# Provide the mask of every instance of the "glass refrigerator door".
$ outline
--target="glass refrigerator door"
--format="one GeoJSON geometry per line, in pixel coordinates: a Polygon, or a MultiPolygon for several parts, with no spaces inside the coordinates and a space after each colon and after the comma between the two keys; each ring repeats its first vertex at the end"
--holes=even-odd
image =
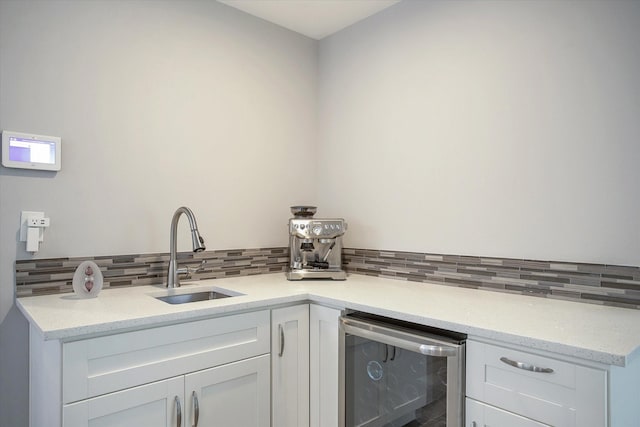
{"type": "Polygon", "coordinates": [[[401,348],[353,335],[346,335],[345,340],[345,414],[347,427],[372,427],[376,426],[402,427],[445,427],[447,406],[447,358],[427,356],[401,348]]]}

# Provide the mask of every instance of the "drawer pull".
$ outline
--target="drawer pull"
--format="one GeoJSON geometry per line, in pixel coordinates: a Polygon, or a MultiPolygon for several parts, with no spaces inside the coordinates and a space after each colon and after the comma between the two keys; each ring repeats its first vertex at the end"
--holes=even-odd
{"type": "Polygon", "coordinates": [[[176,395],[174,400],[176,405],[176,410],[177,414],[176,419],[176,425],[177,427],[181,427],[182,423],[182,414],[180,400],[178,396],[177,397],[176,395]]]}
{"type": "Polygon", "coordinates": [[[552,373],[555,371],[551,368],[543,368],[530,364],[522,362],[515,361],[510,359],[506,357],[501,357],[500,360],[504,363],[514,367],[520,369],[533,372],[544,373],[552,373]]]}

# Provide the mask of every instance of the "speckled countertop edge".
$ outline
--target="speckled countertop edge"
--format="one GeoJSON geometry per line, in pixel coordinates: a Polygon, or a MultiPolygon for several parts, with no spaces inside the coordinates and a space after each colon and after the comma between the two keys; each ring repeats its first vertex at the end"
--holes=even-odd
{"type": "Polygon", "coordinates": [[[408,282],[351,274],[346,281],[287,281],[282,273],[263,275],[191,282],[176,290],[168,290],[160,286],[147,286],[104,290],[97,298],[79,299],[71,294],[19,298],[16,305],[45,340],[70,341],[95,336],[134,330],[298,302],[307,300],[341,309],[348,308],[464,333],[474,337],[484,338],[609,365],[624,366],[640,352],[640,310],[636,310],[517,295],[488,292],[426,283],[408,282]],[[154,296],[222,288],[242,295],[231,298],[178,305],[171,305],[158,300],[154,296]]]}

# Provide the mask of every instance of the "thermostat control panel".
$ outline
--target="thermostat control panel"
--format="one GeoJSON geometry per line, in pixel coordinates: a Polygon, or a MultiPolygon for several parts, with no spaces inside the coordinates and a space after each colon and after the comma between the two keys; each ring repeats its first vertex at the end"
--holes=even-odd
{"type": "Polygon", "coordinates": [[[61,137],[38,135],[7,131],[2,131],[2,165],[11,168],[17,168],[56,171],[61,169],[61,137]]]}

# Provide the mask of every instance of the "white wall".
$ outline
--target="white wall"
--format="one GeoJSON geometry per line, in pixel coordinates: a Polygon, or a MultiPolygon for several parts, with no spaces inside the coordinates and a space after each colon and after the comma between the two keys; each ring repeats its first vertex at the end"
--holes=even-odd
{"type": "MultiPolygon", "coordinates": [[[[640,79],[640,2],[570,1],[404,1],[321,42],[318,60],[316,43],[212,1],[0,1],[0,129],[63,136],[63,169],[57,174],[0,169],[0,411],[3,425],[26,426],[27,327],[13,306],[14,261],[31,257],[16,240],[20,210],[43,210],[53,221],[37,258],[167,251],[169,221],[174,210],[183,203],[193,208],[209,249],[286,245],[284,228],[291,203],[317,203],[321,216],[343,216],[351,223],[345,244],[357,247],[640,265],[640,167],[640,79]]],[[[188,238],[179,241],[181,250],[188,250],[188,238]]]]}
{"type": "MultiPolygon", "coordinates": [[[[63,146],[62,169],[58,174],[0,168],[0,374],[0,425],[26,425],[27,327],[14,307],[14,261],[31,257],[16,240],[21,210],[44,211],[52,220],[37,258],[158,252],[168,252],[170,217],[182,204],[192,208],[209,249],[281,246],[287,245],[286,224],[291,204],[312,202],[314,170],[306,159],[313,158],[316,134],[317,42],[213,1],[0,1],[0,129],[62,136],[63,146]]],[[[190,240],[183,218],[178,250],[189,250],[190,240]]]]}
{"type": "Polygon", "coordinates": [[[443,253],[640,265],[640,53],[640,2],[634,1],[405,1],[320,42],[319,75],[319,204],[325,212],[346,217],[350,226],[345,246],[443,253]]]}

